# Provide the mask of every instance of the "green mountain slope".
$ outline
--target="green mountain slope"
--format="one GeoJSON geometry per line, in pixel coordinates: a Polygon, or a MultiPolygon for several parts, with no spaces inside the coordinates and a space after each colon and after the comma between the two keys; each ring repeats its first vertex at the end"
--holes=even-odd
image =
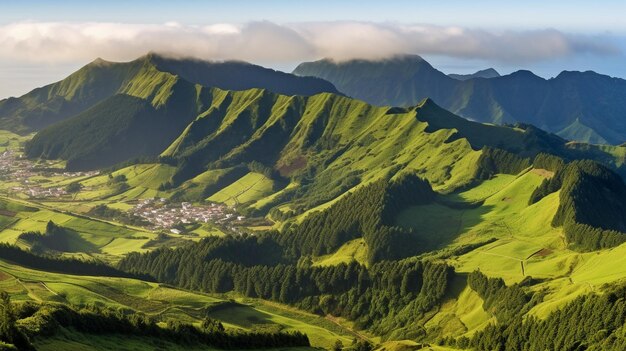
{"type": "Polygon", "coordinates": [[[209,62],[194,60],[171,59],[155,54],[149,54],[130,62],[116,63],[97,59],[61,81],[32,91],[19,98],[11,98],[0,101],[0,128],[7,129],[21,133],[35,131],[75,115],[116,94],[125,93],[135,96],[151,93],[145,90],[139,91],[133,87],[139,79],[153,79],[157,75],[164,73],[182,78],[194,83],[234,90],[243,90],[253,88],[265,88],[271,91],[291,95],[310,95],[322,92],[337,92],[333,85],[326,81],[316,78],[302,78],[289,74],[242,62],[209,62]],[[151,72],[152,76],[147,76],[146,72],[151,72]]]}
{"type": "Polygon", "coordinates": [[[344,62],[325,60],[300,64],[293,72],[298,75],[319,77],[329,80],[341,91],[348,95],[376,105],[410,106],[427,97],[434,99],[438,104],[454,113],[472,120],[495,123],[511,123],[518,122],[529,123],[568,139],[597,143],[621,144],[626,138],[626,123],[622,117],[626,114],[626,81],[591,72],[563,72],[556,77],[546,80],[527,71],[519,71],[508,75],[484,79],[454,79],[437,70],[420,57],[407,55],[380,61],[370,61],[356,60],[344,62]]]}

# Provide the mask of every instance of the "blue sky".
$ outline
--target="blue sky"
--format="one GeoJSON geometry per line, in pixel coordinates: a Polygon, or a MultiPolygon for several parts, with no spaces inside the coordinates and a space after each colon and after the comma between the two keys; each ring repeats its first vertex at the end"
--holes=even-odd
{"type": "Polygon", "coordinates": [[[404,48],[410,53],[420,54],[444,72],[466,73],[491,66],[506,74],[519,69],[529,69],[545,77],[553,77],[563,70],[593,70],[613,76],[626,77],[624,54],[626,50],[626,1],[469,1],[465,0],[429,1],[168,1],[0,1],[0,98],[22,94],[31,89],[61,78],[98,56],[113,60],[129,60],[148,50],[166,51],[211,59],[243,59],[289,71],[300,61],[317,59],[325,55],[347,60],[351,55],[373,58],[397,53],[404,48]]]}
{"type": "Polygon", "coordinates": [[[361,21],[391,21],[506,28],[552,27],[565,30],[584,31],[609,31],[626,32],[626,22],[622,19],[626,10],[626,2],[614,0],[584,1],[577,0],[569,1],[542,1],[534,0],[520,1],[494,0],[392,1],[353,1],[329,0],[307,1],[268,0],[210,1],[191,0],[183,1],[146,0],[124,1],[119,0],[97,1],[40,1],[2,1],[2,10],[0,14],[0,22],[4,23],[28,19],[50,21],[117,21],[133,23],[153,23],[176,21],[191,24],[200,24],[210,22],[245,22],[257,20],[266,20],[280,22],[354,20],[361,21]]]}

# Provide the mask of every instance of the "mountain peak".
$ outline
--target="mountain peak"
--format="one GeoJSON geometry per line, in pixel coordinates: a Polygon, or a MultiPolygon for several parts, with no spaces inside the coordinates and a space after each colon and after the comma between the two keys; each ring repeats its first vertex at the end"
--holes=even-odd
{"type": "Polygon", "coordinates": [[[104,66],[111,65],[112,63],[112,62],[105,60],[99,57],[98,57],[89,64],[91,66],[104,66]]]}
{"type": "Polygon", "coordinates": [[[481,70],[474,72],[476,73],[468,74],[448,74],[448,76],[454,79],[464,81],[462,80],[467,80],[477,78],[494,78],[502,76],[493,68],[488,68],[486,69],[481,70]]]}
{"type": "Polygon", "coordinates": [[[526,77],[531,77],[542,78],[538,76],[531,71],[522,69],[509,74],[509,76],[526,77]]]}

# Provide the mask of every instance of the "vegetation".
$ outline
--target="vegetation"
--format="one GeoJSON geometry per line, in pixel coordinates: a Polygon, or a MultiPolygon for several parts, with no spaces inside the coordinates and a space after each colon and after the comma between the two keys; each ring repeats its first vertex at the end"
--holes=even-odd
{"type": "MultiPolygon", "coordinates": [[[[375,263],[369,268],[355,263],[323,267],[313,267],[307,262],[298,265],[275,263],[270,265],[267,259],[268,249],[244,251],[249,240],[211,238],[203,240],[199,244],[179,249],[161,249],[145,254],[130,254],[119,263],[120,269],[152,275],[165,282],[188,288],[212,292],[227,292],[232,290],[249,297],[257,297],[287,303],[312,312],[346,317],[355,321],[360,328],[368,328],[382,335],[391,335],[415,338],[422,338],[426,335],[410,335],[415,329],[404,329],[412,323],[418,323],[446,294],[452,273],[449,266],[424,262],[387,262],[375,263]]],[[[258,239],[262,244],[268,240],[258,239]]]]}
{"type": "Polygon", "coordinates": [[[592,350],[622,350],[626,344],[623,333],[626,321],[625,293],[624,286],[614,286],[605,294],[590,294],[579,297],[552,313],[546,319],[539,319],[533,316],[523,319],[515,317],[529,309],[542,298],[540,292],[528,294],[522,291],[520,285],[507,287],[500,281],[487,278],[477,271],[468,276],[469,285],[487,299],[484,303],[498,312],[498,323],[488,325],[484,330],[477,333],[472,337],[448,338],[443,341],[457,347],[481,350],[575,350],[579,349],[592,350]]]}
{"type": "Polygon", "coordinates": [[[624,220],[626,216],[626,205],[623,200],[626,195],[626,186],[621,178],[606,168],[591,161],[576,161],[567,165],[562,172],[562,189],[560,193],[560,206],[553,220],[553,225],[563,225],[568,240],[584,250],[593,250],[616,246],[626,241],[626,224],[624,220]]]}
{"type": "Polygon", "coordinates": [[[125,277],[150,279],[150,276],[130,274],[114,268],[101,262],[67,258],[57,258],[49,256],[41,256],[23,250],[15,246],[4,244],[0,244],[0,257],[11,262],[25,267],[78,275],[106,276],[115,277],[125,277]]]}
{"type": "Polygon", "coordinates": [[[563,72],[553,79],[544,79],[528,71],[521,70],[504,76],[486,79],[457,80],[434,68],[421,57],[413,55],[403,55],[385,60],[354,60],[339,62],[326,59],[314,62],[301,63],[293,72],[298,75],[318,77],[329,81],[345,94],[378,106],[412,106],[427,98],[433,98],[440,106],[469,119],[483,122],[500,124],[519,122],[536,125],[570,140],[576,140],[597,144],[621,144],[626,136],[626,131],[620,117],[626,113],[626,107],[623,103],[626,81],[612,78],[593,72],[563,72]]]}
{"type": "Polygon", "coordinates": [[[497,174],[517,174],[531,165],[530,160],[525,158],[520,157],[512,153],[499,149],[484,147],[478,161],[478,165],[475,176],[476,179],[488,179],[497,174]]]}
{"type": "Polygon", "coordinates": [[[137,216],[128,213],[128,212],[119,210],[114,208],[111,208],[104,204],[100,204],[95,206],[87,212],[87,216],[88,215],[100,218],[109,219],[122,223],[126,224],[139,226],[148,224],[145,220],[137,216]]]}
{"type": "Polygon", "coordinates": [[[298,257],[302,255],[322,255],[331,253],[347,242],[363,236],[368,248],[368,261],[374,262],[386,259],[396,259],[410,256],[419,252],[419,247],[415,246],[411,247],[412,233],[393,226],[396,214],[401,210],[407,207],[427,203],[433,200],[434,194],[428,183],[413,174],[403,174],[390,181],[380,180],[365,186],[344,197],[333,205],[326,211],[311,214],[295,227],[290,229],[287,233],[276,236],[277,240],[287,249],[289,254],[298,257]]]}
{"type": "MultiPolygon", "coordinates": [[[[78,111],[70,118],[51,108],[49,116],[65,120],[43,129],[25,148],[32,157],[65,158],[69,169],[89,169],[116,164],[101,173],[60,174],[65,161],[45,161],[45,169],[15,183],[8,179],[0,187],[7,195],[0,206],[0,255],[0,288],[25,307],[13,316],[5,313],[0,341],[17,344],[22,336],[45,349],[72,348],[82,337],[84,348],[109,348],[116,339],[149,348],[251,348],[307,346],[352,350],[393,349],[425,347],[528,350],[620,347],[623,332],[621,279],[626,276],[626,223],[626,186],[615,170],[623,170],[625,152],[619,147],[584,147],[524,124],[501,126],[481,124],[462,119],[427,99],[412,107],[377,107],[333,93],[291,97],[262,89],[228,91],[206,86],[220,65],[174,60],[148,55],[139,66],[121,64],[111,66],[128,68],[123,86],[111,77],[98,99],[66,94],[80,94],[92,83],[79,79],[61,95],[78,111]],[[200,203],[228,214],[213,223],[181,223],[155,231],[126,211],[150,198],[162,198],[149,206],[183,202],[200,203]],[[27,186],[60,190],[61,195],[31,199],[18,187],[27,186]],[[545,325],[548,321],[569,325],[567,330],[545,325]],[[447,347],[430,346],[439,340],[447,347]],[[94,336],[106,330],[108,338],[94,336]],[[608,317],[595,316],[594,308],[608,317]]],[[[19,149],[26,138],[0,134],[0,147],[19,149]]],[[[301,80],[288,76],[282,89],[301,80]]],[[[15,109],[28,116],[30,104],[15,109]]],[[[500,122],[512,121],[503,109],[500,122]]],[[[42,167],[33,159],[26,169],[42,167]]],[[[84,78],[91,77],[93,67],[84,70],[84,78]]],[[[243,64],[232,69],[256,70],[243,64]]],[[[47,99],[35,103],[45,107],[47,99]]]]}

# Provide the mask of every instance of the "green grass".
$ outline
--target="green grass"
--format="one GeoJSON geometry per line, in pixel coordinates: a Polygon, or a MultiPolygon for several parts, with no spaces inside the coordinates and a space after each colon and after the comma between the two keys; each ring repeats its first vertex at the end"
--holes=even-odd
{"type": "MultiPolygon", "coordinates": [[[[124,254],[134,251],[146,251],[142,246],[150,240],[155,238],[156,234],[142,229],[129,227],[113,222],[91,219],[53,211],[45,207],[33,207],[41,205],[34,204],[30,207],[26,206],[27,202],[20,203],[10,200],[5,200],[5,207],[18,211],[15,217],[0,216],[0,242],[14,244],[18,243],[18,236],[24,232],[31,231],[44,232],[48,221],[52,221],[59,225],[75,231],[78,235],[75,240],[71,241],[71,247],[67,249],[73,252],[85,252],[108,261],[117,261],[124,254]]],[[[62,207],[55,204],[55,207],[62,207]]]]}
{"type": "Polygon", "coordinates": [[[341,246],[336,252],[331,254],[313,258],[313,266],[330,266],[345,263],[357,262],[361,264],[367,264],[367,246],[363,238],[359,238],[348,242],[341,246]]]}
{"type": "Polygon", "coordinates": [[[120,193],[116,189],[116,184],[112,184],[108,175],[102,175],[85,180],[80,182],[86,189],[78,193],[76,200],[85,201],[103,199],[107,199],[107,201],[125,201],[145,198],[158,197],[167,197],[172,196],[168,193],[157,190],[160,185],[168,181],[171,176],[175,171],[174,167],[162,164],[138,164],[121,169],[112,173],[112,177],[121,176],[127,177],[126,183],[131,187],[126,191],[120,193]]]}
{"type": "Polygon", "coordinates": [[[224,203],[231,206],[253,202],[263,198],[269,195],[273,192],[273,181],[263,175],[258,173],[250,172],[241,178],[208,198],[209,201],[224,203]]]}
{"type": "Polygon", "coordinates": [[[440,329],[443,335],[457,337],[463,335],[470,337],[474,333],[489,324],[495,322],[495,318],[483,309],[483,301],[478,294],[466,286],[456,299],[451,299],[443,303],[437,312],[425,325],[425,329],[440,329]]]}
{"type": "Polygon", "coordinates": [[[14,150],[19,149],[24,142],[29,140],[33,136],[31,135],[22,136],[6,130],[0,130],[0,153],[9,150],[14,150]]]}
{"type": "Polygon", "coordinates": [[[504,188],[511,183],[517,178],[515,175],[501,174],[496,174],[492,179],[486,180],[482,182],[477,186],[457,194],[457,197],[452,197],[467,202],[474,202],[483,200],[493,195],[504,188]]]}
{"type": "Polygon", "coordinates": [[[275,304],[266,305],[262,303],[253,303],[254,309],[247,305],[225,309],[219,309],[209,314],[212,317],[220,320],[230,325],[239,327],[245,330],[260,330],[272,326],[284,331],[289,331],[298,330],[307,334],[312,341],[313,346],[323,347],[329,349],[337,339],[341,340],[345,344],[349,343],[351,340],[344,329],[331,324],[320,317],[275,304]],[[326,328],[322,326],[326,324],[326,328]]]}
{"type": "MultiPolygon", "coordinates": [[[[477,269],[489,276],[503,278],[509,284],[518,282],[527,276],[546,279],[543,283],[538,284],[532,289],[540,290],[545,289],[546,295],[543,301],[532,309],[531,314],[543,317],[579,295],[600,290],[605,284],[621,281],[626,278],[626,245],[596,252],[582,253],[570,250],[565,243],[562,228],[553,228],[550,223],[559,204],[559,192],[551,194],[529,207],[528,199],[533,190],[548,173],[537,171],[528,171],[519,176],[499,176],[461,193],[448,195],[444,201],[484,201],[483,205],[476,208],[458,209],[439,204],[415,207],[400,214],[397,220],[398,225],[415,228],[418,238],[429,248],[446,248],[483,241],[489,238],[497,238],[495,242],[480,247],[461,256],[447,259],[457,272],[470,272],[477,269]]],[[[459,319],[468,318],[472,322],[474,311],[459,314],[459,319]]],[[[473,325],[480,325],[478,317],[473,325]]]]}

